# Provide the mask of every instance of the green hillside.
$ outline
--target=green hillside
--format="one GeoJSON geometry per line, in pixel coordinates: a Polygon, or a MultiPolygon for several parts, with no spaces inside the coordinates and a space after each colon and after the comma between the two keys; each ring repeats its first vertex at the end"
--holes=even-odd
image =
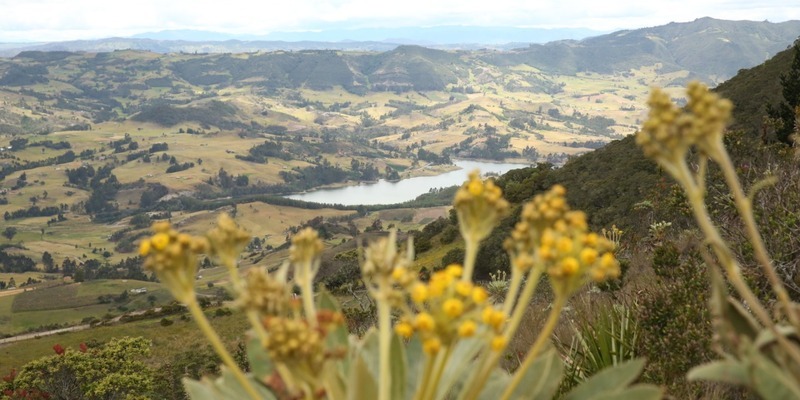
{"type": "Polygon", "coordinates": [[[791,65],[797,48],[790,47],[764,63],[749,69],[744,69],[731,79],[721,84],[715,89],[717,93],[731,100],[735,104],[734,115],[735,120],[732,127],[743,129],[760,135],[763,125],[763,119],[767,115],[765,107],[769,104],[776,105],[783,100],[780,75],[787,73],[791,65]]]}

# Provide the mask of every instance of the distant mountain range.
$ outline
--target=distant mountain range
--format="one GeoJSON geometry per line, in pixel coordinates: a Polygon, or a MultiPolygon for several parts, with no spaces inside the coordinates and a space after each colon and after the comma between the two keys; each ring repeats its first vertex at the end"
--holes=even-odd
{"type": "Polygon", "coordinates": [[[712,82],[720,82],[734,75],[738,70],[759,64],[785,48],[800,36],[800,20],[780,23],[718,20],[710,18],[701,18],[694,21],[633,30],[625,30],[578,40],[567,39],[538,44],[530,42],[549,38],[587,35],[592,32],[585,30],[552,30],[513,28],[443,27],[411,29],[368,29],[321,32],[276,33],[268,36],[271,40],[238,40],[229,35],[200,31],[167,31],[137,35],[142,37],[74,41],[29,45],[18,47],[0,44],[0,56],[12,57],[23,52],[36,51],[104,52],[124,49],[141,50],[159,53],[241,53],[263,51],[333,50],[387,52],[410,43],[443,50],[472,50],[489,48],[497,51],[478,51],[478,57],[488,63],[501,66],[527,64],[545,72],[571,74],[581,71],[607,73],[658,64],[662,71],[689,70],[695,77],[712,82]],[[372,41],[360,40],[380,35],[397,35],[395,41],[372,41]],[[355,41],[319,41],[320,38],[357,38],[355,41]],[[489,45],[512,39],[527,41],[489,45]],[[176,38],[188,38],[197,40],[176,40],[176,38]]]}
{"type": "Polygon", "coordinates": [[[800,21],[789,21],[781,23],[721,20],[710,18],[702,18],[686,23],[672,23],[656,27],[621,31],[577,41],[559,41],[540,45],[534,44],[525,49],[499,54],[492,59],[497,63],[528,64],[548,72],[569,73],[584,71],[607,73],[660,63],[663,71],[687,70],[702,78],[714,82],[721,82],[735,75],[739,69],[758,65],[784,49],[800,36],[800,21]]]}
{"type": "Polygon", "coordinates": [[[389,51],[400,45],[418,45],[440,49],[456,49],[473,50],[483,48],[507,49],[526,46],[531,43],[544,43],[556,40],[577,40],[606,32],[580,28],[549,29],[463,26],[439,26],[435,27],[336,29],[322,31],[290,32],[277,32],[266,35],[238,35],[196,30],[170,30],[137,34],[130,37],[117,37],[92,40],[80,40],[44,43],[0,43],[0,57],[11,57],[23,51],[77,51],[98,52],[129,49],[151,51],[161,53],[183,52],[192,53],[232,53],[285,50],[289,51],[312,50],[375,51],[389,51]]]}
{"type": "Polygon", "coordinates": [[[237,40],[241,41],[296,42],[385,42],[399,44],[411,44],[427,46],[479,45],[502,45],[510,43],[544,43],[556,40],[573,39],[577,40],[606,33],[606,32],[582,28],[560,28],[552,29],[504,27],[456,26],[436,26],[432,27],[369,28],[351,29],[328,29],[317,31],[285,32],[277,32],[264,35],[240,35],[194,30],[171,30],[143,33],[132,36],[132,38],[162,40],[205,41],[220,41],[237,40]]]}

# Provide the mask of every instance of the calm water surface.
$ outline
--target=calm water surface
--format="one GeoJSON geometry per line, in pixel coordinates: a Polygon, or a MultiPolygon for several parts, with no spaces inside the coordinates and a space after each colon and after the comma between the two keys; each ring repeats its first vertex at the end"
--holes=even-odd
{"type": "Polygon", "coordinates": [[[525,164],[497,163],[463,160],[457,160],[453,163],[461,169],[434,176],[415,177],[393,182],[382,180],[372,183],[362,183],[357,185],[333,189],[322,189],[294,195],[286,196],[293,199],[319,203],[350,205],[366,205],[393,204],[412,200],[434,188],[442,188],[462,184],[467,178],[470,171],[478,169],[483,173],[493,173],[502,174],[510,170],[529,166],[525,164]]]}

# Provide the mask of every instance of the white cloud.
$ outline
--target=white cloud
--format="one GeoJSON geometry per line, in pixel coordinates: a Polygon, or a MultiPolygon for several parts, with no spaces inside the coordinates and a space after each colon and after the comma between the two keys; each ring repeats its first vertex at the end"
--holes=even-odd
{"type": "Polygon", "coordinates": [[[193,29],[235,33],[263,34],[275,31],[323,29],[327,26],[369,27],[459,25],[558,27],[585,27],[600,30],[608,30],[658,25],[674,21],[688,21],[705,16],[726,19],[768,20],[776,22],[800,18],[800,4],[795,0],[718,0],[676,1],[586,0],[405,0],[401,2],[389,2],[370,0],[284,0],[280,1],[216,0],[138,0],[134,1],[84,0],[0,0],[0,41],[27,40],[61,40],[130,35],[138,32],[174,29],[193,29]]]}

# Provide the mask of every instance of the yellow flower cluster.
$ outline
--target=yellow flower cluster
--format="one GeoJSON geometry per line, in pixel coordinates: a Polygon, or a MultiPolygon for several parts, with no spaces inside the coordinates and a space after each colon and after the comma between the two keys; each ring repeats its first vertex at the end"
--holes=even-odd
{"type": "Polygon", "coordinates": [[[210,244],[210,254],[220,259],[224,265],[230,268],[235,265],[237,259],[241,252],[250,241],[251,237],[247,232],[240,228],[232,218],[226,213],[221,213],[218,219],[216,227],[208,231],[206,235],[210,244]]]}
{"type": "Polygon", "coordinates": [[[619,265],[613,254],[614,244],[604,236],[589,232],[584,212],[570,210],[565,197],[566,191],[561,185],[555,185],[548,191],[536,196],[524,206],[520,220],[504,244],[511,257],[513,268],[524,273],[537,265],[541,265],[551,278],[555,292],[560,295],[569,295],[589,279],[599,282],[619,275],[619,265]]]}
{"type": "Polygon", "coordinates": [[[292,244],[289,250],[289,259],[292,263],[301,264],[311,263],[317,258],[324,248],[324,244],[319,237],[317,231],[311,228],[307,227],[296,234],[292,239],[292,244]]]}
{"type": "Polygon", "coordinates": [[[524,271],[530,268],[533,264],[532,254],[538,246],[541,234],[545,229],[553,227],[557,221],[564,220],[570,211],[565,198],[566,190],[562,185],[555,185],[549,191],[537,195],[530,201],[523,206],[520,222],[516,224],[510,236],[504,243],[504,248],[519,259],[513,266],[524,271]]]}
{"type": "Polygon", "coordinates": [[[152,227],[154,235],[143,240],[140,244],[139,255],[146,257],[144,265],[146,269],[155,272],[159,279],[164,282],[178,299],[185,302],[188,297],[194,295],[194,276],[197,269],[197,254],[208,252],[210,246],[207,239],[176,232],[168,222],[157,222],[152,227]]]}
{"type": "Polygon", "coordinates": [[[273,362],[282,363],[296,367],[300,366],[305,368],[314,375],[321,370],[326,358],[324,348],[324,338],[320,331],[311,327],[307,321],[292,318],[278,317],[264,319],[264,327],[269,333],[263,344],[273,362]]]}
{"type": "Polygon", "coordinates": [[[252,268],[249,272],[244,282],[244,287],[236,301],[238,306],[245,309],[257,311],[260,315],[269,316],[274,316],[283,315],[289,308],[291,301],[288,285],[284,282],[281,282],[274,278],[262,268],[252,268]]]}
{"type": "Polygon", "coordinates": [[[509,206],[508,202],[502,197],[501,189],[490,180],[484,181],[480,179],[479,171],[470,172],[469,178],[455,194],[454,205],[459,221],[462,234],[466,240],[473,240],[477,242],[487,237],[499,220],[507,214],[509,206]]]}
{"type": "MultiPolygon", "coordinates": [[[[409,338],[415,333],[419,334],[423,344],[423,350],[429,354],[435,354],[443,347],[449,346],[459,338],[471,337],[483,331],[480,326],[482,325],[499,337],[507,315],[487,304],[488,294],[483,288],[472,283],[459,280],[464,270],[460,265],[453,264],[433,274],[428,282],[414,281],[407,292],[417,311],[413,311],[406,306],[404,314],[395,326],[395,331],[402,337],[409,338]]],[[[500,351],[505,345],[505,341],[495,341],[493,348],[500,351]]]]}
{"type": "Polygon", "coordinates": [[[540,245],[538,252],[539,258],[544,264],[552,283],[553,288],[557,295],[569,296],[589,279],[600,282],[610,278],[617,278],[620,272],[619,264],[613,253],[614,247],[613,243],[604,237],[593,232],[588,232],[584,214],[580,212],[569,212],[563,220],[556,221],[553,227],[545,229],[541,236],[540,245]]]}
{"type": "Polygon", "coordinates": [[[405,271],[413,264],[413,246],[409,245],[405,253],[399,251],[397,244],[397,234],[395,230],[391,230],[388,237],[384,237],[372,243],[364,251],[364,260],[361,267],[363,276],[370,281],[385,279],[392,276],[399,279],[403,278],[400,272],[405,271]],[[400,271],[395,272],[396,268],[400,271]]]}
{"type": "Polygon", "coordinates": [[[645,155],[662,163],[666,162],[672,164],[684,158],[690,146],[696,145],[700,151],[714,158],[722,148],[722,135],[724,126],[730,118],[732,103],[710,92],[706,86],[698,82],[690,82],[687,91],[688,102],[687,106],[688,112],[682,113],[671,100],[668,94],[659,89],[654,89],[648,102],[650,108],[649,117],[636,137],[637,144],[641,146],[645,155]]]}

